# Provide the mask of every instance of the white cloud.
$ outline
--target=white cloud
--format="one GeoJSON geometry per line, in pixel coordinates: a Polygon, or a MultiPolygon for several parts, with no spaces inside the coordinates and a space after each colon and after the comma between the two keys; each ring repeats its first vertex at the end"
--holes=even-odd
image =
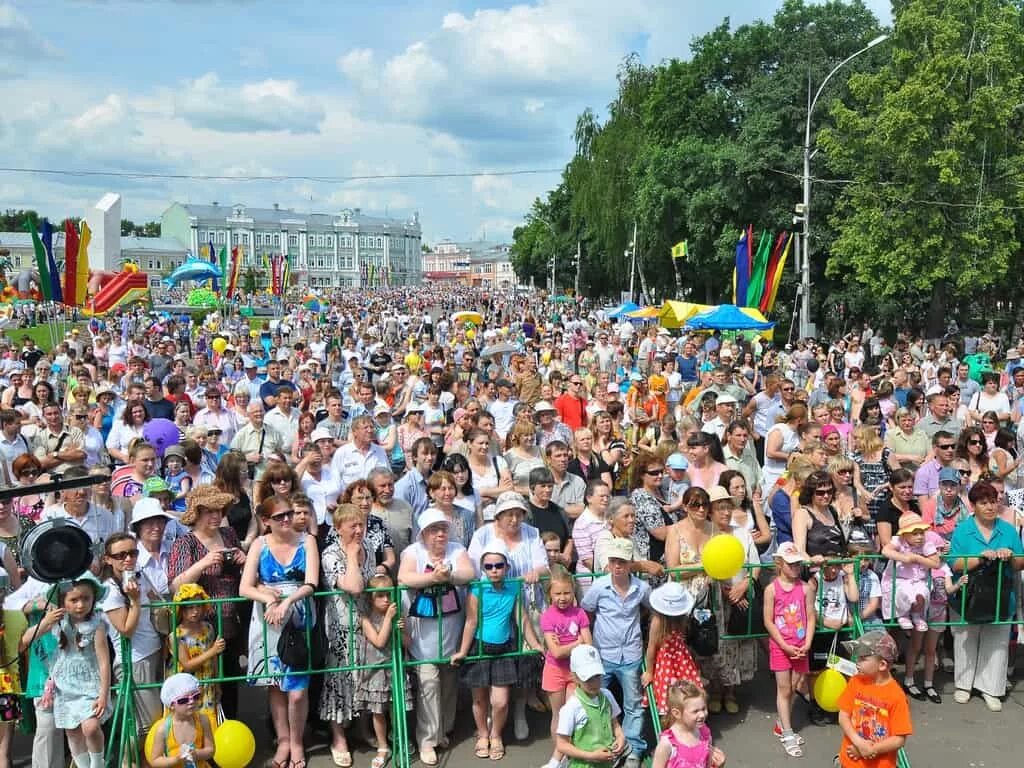
{"type": "Polygon", "coordinates": [[[473,195],[488,208],[499,208],[506,197],[511,185],[509,178],[489,174],[473,177],[471,186],[473,195]]]}
{"type": "Polygon", "coordinates": [[[325,115],[322,105],[309,95],[300,94],[296,81],[268,79],[260,82],[239,85],[222,84],[217,74],[210,72],[184,83],[173,95],[175,114],[195,126],[228,133],[251,132],[287,132],[301,134],[318,132],[325,115]]]}
{"type": "Polygon", "coordinates": [[[28,20],[12,5],[0,4],[0,79],[11,78],[25,75],[30,71],[32,63],[45,59],[58,57],[60,53],[56,46],[33,30],[28,20]]]}

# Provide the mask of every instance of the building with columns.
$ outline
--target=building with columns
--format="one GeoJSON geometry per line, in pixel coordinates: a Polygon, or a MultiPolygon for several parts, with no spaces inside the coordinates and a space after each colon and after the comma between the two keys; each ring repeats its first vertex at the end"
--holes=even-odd
{"type": "Polygon", "coordinates": [[[257,272],[257,288],[266,288],[270,277],[264,266],[264,257],[278,252],[290,256],[293,284],[314,289],[387,285],[396,286],[421,284],[421,228],[417,212],[407,220],[368,216],[357,208],[343,210],[336,214],[301,213],[275,205],[270,208],[250,208],[240,204],[224,205],[217,203],[203,205],[174,202],[161,216],[162,236],[180,239],[193,254],[200,255],[202,247],[212,242],[217,253],[225,245],[229,251],[239,245],[243,254],[242,273],[251,268],[257,272]]]}

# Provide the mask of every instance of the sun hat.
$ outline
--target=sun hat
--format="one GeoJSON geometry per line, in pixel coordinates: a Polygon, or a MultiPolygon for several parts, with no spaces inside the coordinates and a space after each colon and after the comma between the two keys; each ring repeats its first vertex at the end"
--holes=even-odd
{"type": "Polygon", "coordinates": [[[417,525],[421,534],[429,527],[433,525],[442,524],[449,528],[450,521],[443,511],[434,507],[429,507],[421,513],[417,520],[417,525]]]}
{"type": "Polygon", "coordinates": [[[88,582],[93,586],[96,594],[95,605],[105,600],[108,590],[91,571],[85,571],[77,577],[63,581],[58,584],[59,591],[62,596],[68,592],[75,583],[88,582]]]}
{"type": "Polygon", "coordinates": [[[866,632],[856,640],[842,642],[843,649],[858,659],[864,656],[869,656],[873,655],[881,657],[890,663],[894,662],[898,654],[896,642],[886,630],[877,629],[866,632]]]}
{"type": "Polygon", "coordinates": [[[533,408],[535,417],[545,412],[550,412],[557,413],[557,409],[550,403],[544,400],[540,400],[534,404],[533,408]]]}
{"type": "Polygon", "coordinates": [[[199,680],[191,674],[182,672],[174,674],[164,680],[160,690],[160,697],[161,701],[165,707],[170,707],[173,702],[178,700],[191,693],[199,690],[200,686],[199,680]]]}
{"type": "Polygon", "coordinates": [[[591,645],[577,645],[570,653],[570,670],[579,680],[586,681],[598,676],[603,676],[605,671],[601,658],[596,648],[591,645]]]}
{"type": "Polygon", "coordinates": [[[732,395],[727,393],[718,395],[715,401],[716,406],[718,405],[737,404],[738,400],[732,395]]]}
{"type": "Polygon", "coordinates": [[[781,543],[773,556],[776,559],[780,559],[787,563],[794,564],[801,563],[809,560],[809,556],[805,553],[799,550],[796,544],[792,541],[781,543]]]}
{"type": "Polygon", "coordinates": [[[694,604],[694,596],[678,582],[670,581],[655,589],[648,595],[651,608],[658,613],[667,616],[682,616],[687,615],[692,611],[694,604]]]}
{"type": "Polygon", "coordinates": [[[167,520],[174,520],[173,516],[163,510],[160,500],[144,496],[134,503],[130,524],[132,528],[143,521],[154,518],[163,518],[167,520]]]}
{"type": "Polygon", "coordinates": [[[383,415],[391,416],[391,411],[387,406],[383,405],[377,405],[373,410],[373,416],[375,417],[383,415]]]}
{"type": "Polygon", "coordinates": [[[632,561],[634,556],[634,547],[632,539],[615,537],[606,545],[605,554],[607,559],[615,558],[627,561],[632,561]]]}
{"type": "Polygon", "coordinates": [[[519,493],[515,491],[507,491],[500,494],[496,501],[495,512],[496,517],[502,513],[510,510],[517,509],[527,512],[529,508],[525,498],[519,493]]]}
{"type": "Polygon", "coordinates": [[[708,492],[710,504],[714,504],[715,502],[728,500],[735,505],[735,498],[731,495],[727,489],[721,486],[715,486],[708,492]]]}
{"type": "Polygon", "coordinates": [[[332,434],[325,429],[321,428],[317,428],[310,433],[309,442],[314,444],[321,440],[327,439],[328,440],[333,440],[332,434]]]}
{"type": "Polygon", "coordinates": [[[163,456],[164,460],[172,456],[175,456],[181,459],[183,463],[187,461],[184,449],[179,445],[175,444],[165,448],[163,456]]]}
{"type": "Polygon", "coordinates": [[[923,520],[923,518],[917,513],[910,512],[902,515],[899,518],[897,535],[901,535],[918,531],[925,531],[929,530],[931,526],[923,520]]]}
{"type": "Polygon", "coordinates": [[[193,519],[198,515],[200,507],[213,510],[225,510],[235,503],[235,497],[231,494],[220,490],[212,485],[199,485],[186,495],[186,517],[193,519]]]}

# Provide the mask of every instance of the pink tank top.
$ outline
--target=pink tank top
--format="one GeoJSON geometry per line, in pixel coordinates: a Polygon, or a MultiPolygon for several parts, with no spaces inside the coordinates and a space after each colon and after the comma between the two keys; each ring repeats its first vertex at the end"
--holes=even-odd
{"type": "Polygon", "coordinates": [[[802,643],[806,639],[807,627],[807,621],[804,582],[796,581],[788,591],[777,578],[774,582],[774,603],[773,610],[774,624],[788,644],[802,643]]]}
{"type": "Polygon", "coordinates": [[[671,745],[672,752],[665,768],[706,768],[710,765],[711,735],[709,727],[705,724],[700,726],[699,733],[700,739],[697,744],[691,746],[682,744],[676,736],[671,727],[665,730],[662,735],[666,737],[671,745]]]}

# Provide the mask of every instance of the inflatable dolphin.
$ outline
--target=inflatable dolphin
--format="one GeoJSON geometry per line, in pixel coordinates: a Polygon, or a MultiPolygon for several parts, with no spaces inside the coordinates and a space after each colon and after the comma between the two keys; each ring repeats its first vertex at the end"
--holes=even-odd
{"type": "Polygon", "coordinates": [[[222,270],[216,265],[202,259],[191,256],[170,275],[164,281],[167,286],[172,287],[183,281],[189,280],[201,282],[215,278],[219,279],[223,277],[222,270]]]}

